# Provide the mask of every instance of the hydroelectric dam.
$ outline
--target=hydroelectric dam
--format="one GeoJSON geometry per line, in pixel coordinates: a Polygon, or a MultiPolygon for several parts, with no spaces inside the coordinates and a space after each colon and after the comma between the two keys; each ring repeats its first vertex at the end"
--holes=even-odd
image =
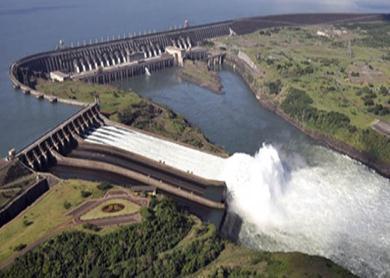
{"type": "Polygon", "coordinates": [[[99,102],[95,103],[88,105],[77,113],[53,129],[44,134],[37,140],[19,151],[15,156],[9,155],[8,160],[16,159],[36,172],[49,172],[61,178],[77,178],[106,181],[131,187],[136,187],[146,190],[160,192],[171,197],[207,221],[220,225],[224,215],[226,187],[225,182],[216,180],[222,167],[224,158],[207,153],[154,136],[110,121],[99,113],[99,102]]]}
{"type": "Polygon", "coordinates": [[[210,54],[202,43],[215,37],[241,35],[250,33],[262,28],[311,24],[336,23],[381,19],[384,15],[362,14],[298,14],[244,18],[196,26],[189,26],[169,31],[135,35],[111,40],[92,43],[74,47],[61,45],[55,50],[24,57],[10,66],[10,78],[15,89],[19,89],[24,93],[54,102],[58,101],[82,106],[80,111],[40,137],[34,142],[16,153],[9,153],[8,160],[15,159],[37,172],[50,172],[62,178],[87,178],[95,180],[104,180],[131,186],[146,186],[170,196],[204,219],[220,226],[224,218],[226,206],[226,184],[221,178],[220,172],[225,158],[202,152],[110,121],[100,114],[98,98],[94,103],[88,104],[41,93],[35,87],[39,78],[60,82],[67,80],[79,80],[92,83],[108,83],[141,74],[148,73],[179,65],[186,59],[205,60],[210,66],[223,63],[225,56],[224,52],[210,54]]]}

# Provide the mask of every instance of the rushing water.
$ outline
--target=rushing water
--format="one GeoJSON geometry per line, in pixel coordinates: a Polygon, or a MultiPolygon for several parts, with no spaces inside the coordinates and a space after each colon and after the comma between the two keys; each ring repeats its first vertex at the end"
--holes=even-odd
{"type": "Polygon", "coordinates": [[[132,88],[144,96],[169,107],[182,114],[193,123],[201,128],[208,137],[234,154],[227,160],[221,179],[226,181],[231,196],[229,208],[244,220],[239,237],[241,241],[248,246],[273,251],[296,251],[328,257],[363,277],[390,276],[390,182],[356,161],[316,144],[303,134],[260,106],[243,81],[235,74],[225,69],[220,74],[224,87],[224,95],[217,95],[197,86],[181,81],[175,74],[175,69],[162,73],[156,73],[149,77],[140,77],[116,84],[121,87],[132,88]]]}
{"type": "Polygon", "coordinates": [[[277,150],[271,146],[264,146],[253,157],[246,154],[235,154],[229,159],[224,176],[231,194],[230,208],[244,219],[244,224],[241,229],[240,238],[246,245],[272,251],[296,251],[328,257],[363,277],[389,276],[390,266],[390,183],[383,178],[377,176],[364,167],[349,159],[319,147],[315,147],[323,159],[328,159],[326,163],[319,163],[315,166],[308,166],[302,161],[296,163],[295,159],[281,161],[277,150]]]}

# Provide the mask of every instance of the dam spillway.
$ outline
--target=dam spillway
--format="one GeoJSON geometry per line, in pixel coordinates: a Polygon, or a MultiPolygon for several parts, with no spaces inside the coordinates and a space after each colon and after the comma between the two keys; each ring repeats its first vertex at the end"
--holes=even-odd
{"type": "Polygon", "coordinates": [[[84,141],[93,143],[110,145],[134,153],[144,156],[166,165],[206,179],[216,180],[220,179],[223,168],[224,158],[203,152],[153,136],[134,130],[128,130],[113,126],[103,126],[91,132],[84,141]]]}
{"type": "Polygon", "coordinates": [[[134,129],[111,122],[100,114],[98,99],[94,103],[86,106],[77,113],[24,148],[13,157],[8,157],[9,160],[16,159],[37,172],[50,172],[61,178],[78,178],[99,181],[107,181],[117,184],[131,187],[148,188],[173,198],[180,204],[203,219],[220,227],[225,213],[226,184],[218,178],[225,158],[202,152],[185,145],[178,144],[134,129]],[[215,165],[210,168],[206,165],[215,165]]]}
{"type": "MultiPolygon", "coordinates": [[[[335,225],[330,225],[331,222],[326,221],[325,223],[319,220],[324,218],[320,215],[318,215],[318,218],[312,218],[316,215],[310,214],[304,215],[300,214],[296,214],[293,212],[302,211],[306,207],[308,212],[310,210],[311,213],[318,212],[322,212],[324,207],[329,209],[333,211],[345,211],[336,206],[338,204],[345,203],[342,198],[336,199],[338,198],[331,199],[331,197],[334,197],[334,190],[329,185],[328,195],[323,195],[327,197],[321,198],[319,199],[323,200],[334,200],[334,202],[329,205],[318,205],[319,209],[314,209],[309,205],[314,203],[312,201],[313,193],[318,192],[317,188],[313,187],[313,191],[301,192],[307,194],[296,194],[296,196],[307,196],[306,201],[308,202],[302,202],[301,198],[291,199],[290,204],[302,204],[302,208],[294,210],[289,207],[287,211],[292,212],[288,215],[291,219],[295,219],[296,227],[302,226],[302,222],[299,222],[299,219],[303,219],[318,220],[313,222],[312,226],[317,228],[317,232],[315,235],[312,231],[304,230],[294,231],[290,225],[283,226],[279,226],[275,227],[276,233],[269,233],[270,230],[268,226],[266,231],[262,231],[266,235],[265,237],[269,236],[272,245],[276,250],[274,251],[283,250],[288,250],[292,251],[296,250],[300,250],[304,252],[309,252],[303,247],[311,247],[314,248],[309,251],[315,254],[321,254],[330,257],[336,253],[337,261],[343,261],[343,258],[348,257],[352,254],[357,254],[364,253],[371,250],[369,249],[384,250],[383,255],[378,256],[378,253],[373,252],[372,261],[376,261],[377,258],[381,256],[381,260],[387,256],[388,259],[388,243],[384,243],[383,240],[387,238],[386,233],[389,229],[383,223],[387,224],[386,219],[386,215],[385,213],[389,210],[383,210],[383,207],[387,207],[386,206],[385,200],[389,198],[383,197],[384,202],[378,202],[378,200],[370,197],[373,201],[369,204],[373,206],[371,207],[380,209],[381,207],[385,217],[383,219],[376,219],[370,215],[367,217],[360,217],[355,214],[351,222],[359,223],[355,227],[357,231],[363,231],[360,233],[354,233],[354,237],[349,236],[348,229],[351,225],[348,223],[343,223],[335,225]],[[330,234],[329,239],[335,238],[335,232],[333,228],[337,226],[343,229],[339,232],[347,235],[341,239],[346,242],[347,242],[346,246],[342,246],[334,248],[337,242],[334,243],[330,242],[330,247],[324,253],[322,247],[312,243],[317,239],[327,239],[326,236],[330,234]],[[355,239],[362,240],[368,244],[365,246],[364,250],[350,250],[349,244],[353,246],[355,239]],[[366,223],[366,226],[374,226],[374,231],[377,225],[384,228],[380,233],[376,233],[372,234],[369,230],[362,229],[366,223]],[[377,240],[382,240],[376,245],[383,245],[380,247],[376,246],[374,247],[370,247],[370,243],[379,241],[377,240]],[[298,236],[299,237],[307,239],[307,242],[297,241],[298,236]],[[362,237],[362,234],[369,235],[373,235],[368,239],[362,237]],[[329,232],[324,235],[323,231],[326,231],[326,228],[329,228],[329,232]],[[290,231],[292,235],[286,236],[286,231],[290,231]],[[291,241],[281,241],[280,238],[285,239],[291,239],[291,241]],[[275,248],[275,241],[281,243],[275,248]],[[354,221],[357,219],[364,219],[364,221],[354,221]],[[314,234],[314,236],[312,237],[309,236],[314,234]],[[290,216],[297,216],[294,218],[290,216]],[[323,223],[323,225],[319,224],[323,223]]],[[[356,197],[352,201],[354,202],[346,202],[351,206],[351,210],[357,210],[353,209],[353,203],[367,203],[367,200],[363,198],[359,198],[359,196],[369,196],[366,191],[361,191],[360,195],[356,192],[356,197]]],[[[86,146],[83,147],[77,146],[79,152],[77,155],[77,151],[72,151],[70,155],[71,157],[74,156],[85,157],[84,154],[79,155],[81,151],[86,152],[86,146]]],[[[334,171],[327,171],[320,177],[315,177],[315,179],[310,181],[313,185],[318,183],[319,181],[323,180],[323,176],[327,177],[329,173],[334,171]]],[[[362,265],[369,261],[367,258],[361,260],[361,255],[353,258],[354,262],[351,263],[356,266],[356,261],[360,260],[362,265]]],[[[310,171],[308,171],[307,176],[302,177],[301,180],[303,182],[297,182],[295,186],[302,184],[308,180],[310,180],[310,171]]],[[[253,193],[252,188],[240,187],[244,190],[241,191],[247,191],[252,197],[256,197],[253,193]]],[[[257,237],[258,231],[249,230],[248,237],[250,236],[257,237]]],[[[363,185],[364,182],[355,181],[359,186],[359,191],[364,188],[363,185]]],[[[30,80],[32,80],[36,72],[31,72],[30,80]]],[[[240,197],[242,203],[248,203],[246,199],[240,197]]],[[[378,189],[373,190],[379,192],[384,190],[382,189],[378,185],[378,189]]],[[[346,196],[350,192],[345,192],[347,193],[340,194],[340,196],[346,196]]],[[[343,177],[338,177],[337,183],[339,183],[343,177]]],[[[252,212],[256,211],[251,208],[247,212],[252,212]]],[[[254,198],[253,201],[259,203],[261,202],[254,198]]],[[[262,223],[255,223],[259,226],[263,226],[262,223]]],[[[355,177],[359,175],[359,173],[355,173],[355,177]]],[[[351,188],[356,188],[356,186],[351,186],[351,188]]],[[[88,151],[88,155],[92,154],[88,151]]],[[[97,155],[101,157],[99,152],[97,155]]],[[[340,172],[340,168],[336,170],[340,172]]],[[[332,184],[331,180],[328,184],[332,184]]],[[[264,245],[260,247],[268,247],[264,245]]],[[[268,215],[273,216],[272,213],[268,215]]],[[[248,215],[243,214],[245,217],[248,215]]],[[[385,192],[389,192],[386,189],[385,192]]],[[[364,212],[362,215],[366,215],[364,212]]],[[[252,238],[247,240],[253,240],[252,238]]],[[[23,70],[21,73],[23,74],[23,70]]]]}

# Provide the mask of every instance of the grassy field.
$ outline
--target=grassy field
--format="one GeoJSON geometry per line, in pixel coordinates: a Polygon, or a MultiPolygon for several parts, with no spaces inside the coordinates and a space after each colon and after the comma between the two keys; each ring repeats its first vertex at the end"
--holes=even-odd
{"type": "Polygon", "coordinates": [[[80,217],[81,220],[88,220],[109,217],[124,215],[131,214],[136,212],[139,211],[140,207],[136,204],[133,203],[128,200],[121,199],[117,198],[119,199],[111,199],[104,202],[99,205],[80,217]],[[113,205],[114,204],[118,204],[123,205],[124,208],[118,211],[114,212],[105,212],[104,213],[103,208],[109,205],[113,205]]]}
{"type": "Polygon", "coordinates": [[[365,151],[372,154],[381,162],[390,163],[390,141],[383,135],[373,131],[370,127],[376,118],[390,123],[390,45],[390,41],[380,34],[390,33],[390,24],[385,22],[370,23],[339,26],[321,26],[274,28],[260,31],[243,36],[218,39],[217,44],[226,45],[231,54],[235,55],[240,51],[248,55],[257,68],[262,73],[254,77],[253,83],[257,89],[256,94],[261,98],[266,99],[281,107],[292,89],[297,89],[311,97],[311,102],[300,110],[310,108],[311,116],[307,117],[301,113],[289,114],[307,128],[313,130],[321,132],[350,145],[361,151],[365,151]],[[349,123],[349,128],[344,127],[337,127],[338,122],[325,123],[327,117],[333,112],[347,116],[349,123]]]}
{"type": "Polygon", "coordinates": [[[111,86],[94,84],[89,84],[79,81],[67,81],[62,83],[39,80],[37,85],[37,89],[42,92],[60,97],[61,98],[78,100],[84,102],[93,102],[95,94],[99,96],[101,104],[101,112],[111,119],[133,127],[141,129],[184,143],[189,144],[204,150],[217,153],[225,153],[222,149],[217,147],[209,142],[199,129],[191,126],[182,116],[178,115],[167,108],[156,104],[146,99],[142,98],[132,91],[124,91],[111,86]]]}
{"type": "Polygon", "coordinates": [[[15,253],[14,248],[21,244],[30,244],[43,237],[55,233],[58,226],[69,221],[71,217],[65,215],[68,211],[82,203],[86,199],[81,196],[81,191],[88,191],[92,193],[89,198],[103,197],[103,192],[97,189],[97,184],[95,183],[77,180],[67,180],[56,185],[43,195],[40,200],[28,208],[8,224],[0,228],[0,263],[15,253]],[[65,202],[69,202],[70,206],[67,210],[65,207],[65,202]]]}

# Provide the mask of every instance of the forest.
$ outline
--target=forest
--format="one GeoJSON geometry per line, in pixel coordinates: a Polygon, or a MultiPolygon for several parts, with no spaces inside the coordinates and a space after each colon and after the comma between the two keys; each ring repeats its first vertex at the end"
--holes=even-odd
{"type": "Polygon", "coordinates": [[[97,277],[154,277],[158,276],[173,277],[193,273],[216,258],[223,249],[223,243],[217,236],[215,230],[205,238],[198,234],[197,239],[182,248],[174,248],[186,235],[192,227],[191,220],[186,213],[179,210],[172,201],[164,199],[153,207],[147,208],[142,212],[144,219],[142,223],[124,227],[114,232],[101,236],[95,234],[76,231],[64,233],[50,240],[16,260],[12,266],[0,273],[0,277],[78,277],[82,276],[97,277]]]}
{"type": "Polygon", "coordinates": [[[354,142],[354,145],[361,146],[362,149],[369,152],[373,159],[380,159],[384,157],[390,158],[390,140],[384,136],[381,135],[371,129],[365,129],[359,128],[351,124],[349,117],[342,113],[333,111],[328,111],[320,110],[312,106],[313,100],[304,90],[293,88],[291,88],[281,105],[281,108],[291,117],[310,127],[319,131],[333,134],[342,133],[345,137],[345,133],[349,137],[350,142],[354,142]]]}

